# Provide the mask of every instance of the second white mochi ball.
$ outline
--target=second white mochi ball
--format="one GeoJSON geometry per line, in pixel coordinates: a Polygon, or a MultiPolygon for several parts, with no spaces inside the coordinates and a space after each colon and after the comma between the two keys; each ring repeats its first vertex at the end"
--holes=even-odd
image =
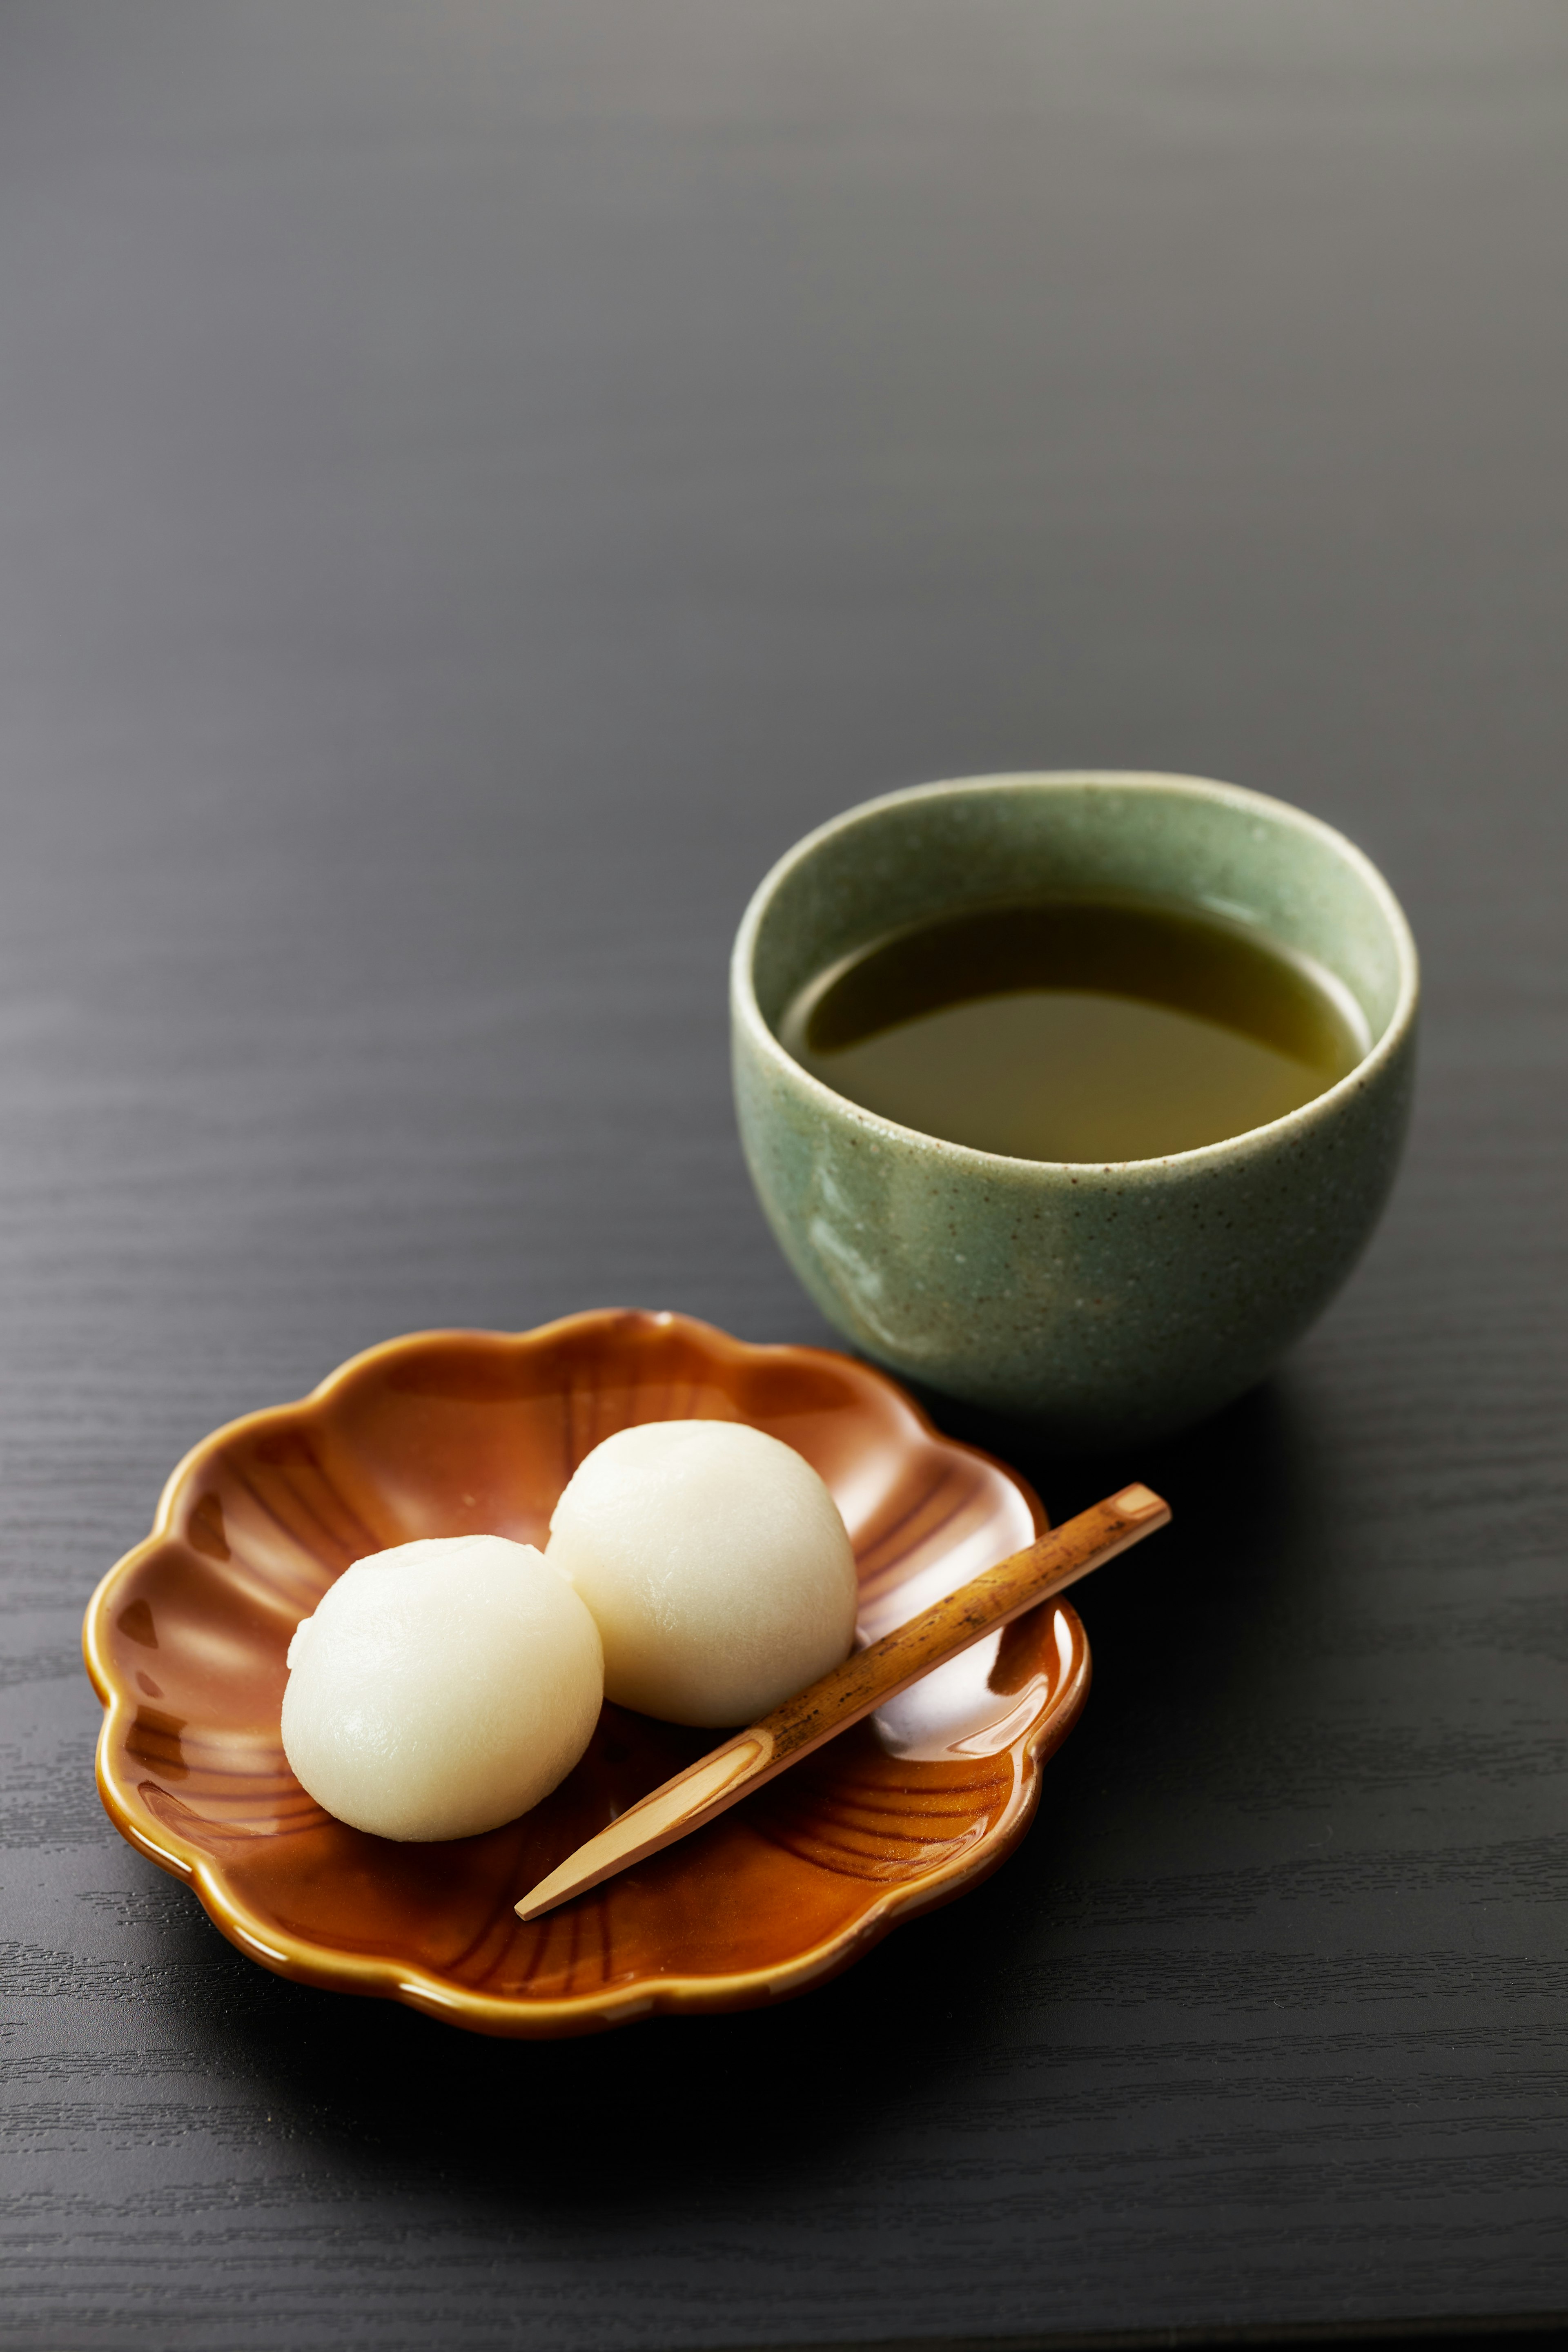
{"type": "Polygon", "coordinates": [[[297,1780],[325,1810],[353,1827],[397,1841],[465,1838],[510,1822],[542,1799],[577,1763],[595,1727],[602,1698],[602,1654],[595,1620],[568,1580],[533,1548],[491,1535],[411,1541],[349,1567],[297,1629],[289,1648],[281,1725],[284,1751],[297,1780]]]}
{"type": "Polygon", "coordinates": [[[844,1660],[852,1643],[858,1598],[853,1553],[839,1513],[821,1478],[793,1448],[747,1425],[710,1420],[638,1424],[612,1435],[584,1458],[555,1507],[548,1559],[569,1575],[596,1620],[604,1645],[605,1695],[626,1706],[669,1720],[713,1727],[743,1724],[764,1713],[844,1660]]]}

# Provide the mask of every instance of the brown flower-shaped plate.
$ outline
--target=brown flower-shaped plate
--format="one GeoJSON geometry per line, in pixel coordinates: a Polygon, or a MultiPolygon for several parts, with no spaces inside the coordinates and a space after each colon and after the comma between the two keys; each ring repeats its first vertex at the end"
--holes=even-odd
{"type": "Polygon", "coordinates": [[[655,2011],[737,2009],[795,1992],[843,1968],[903,1917],[962,1893],[1014,1849],[1037,1801],[1039,1766],[1074,1723],[1089,1687],[1088,1643],[1072,1610],[1047,1603],[948,1665],[706,1829],[531,1925],[519,1924],[511,1906],[590,1834],[713,1743],[713,1737],[605,1706],[587,1754],[551,1798],[510,1826],[458,1843],[402,1845],[347,1828],[315,1806],[288,1769],[279,1736],[287,1648],[295,1625],[356,1558],[416,1538],[486,1530],[543,1544],[555,1498],[585,1453],[624,1424],[706,1416],[746,1421],[795,1446],[829,1484],[853,1538],[861,1582],[861,1633],[872,1638],[1029,1540],[1047,1522],[1030,1489],[998,1462],[939,1434],[892,1381],[825,1350],[747,1345],[681,1316],[609,1311],[580,1315],[522,1335],[435,1333],[393,1340],[350,1361],[305,1401],[246,1417],[200,1444],[170,1479],[153,1535],[109,1573],[89,1604],[83,1635],[89,1672],[108,1711],[97,1755],[100,1792],[124,1837],[194,1888],[223,1933],[268,1969],[311,1984],[397,1999],[479,2032],[533,2037],[596,2030],[655,2011]]]}

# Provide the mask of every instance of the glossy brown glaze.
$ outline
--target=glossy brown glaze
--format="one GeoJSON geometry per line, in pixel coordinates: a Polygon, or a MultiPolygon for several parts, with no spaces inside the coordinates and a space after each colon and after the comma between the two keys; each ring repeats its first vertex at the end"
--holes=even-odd
{"type": "Polygon", "coordinates": [[[797,1447],[831,1486],[854,1541],[861,1581],[861,1632],[871,1641],[1028,1541],[1047,1522],[1030,1490],[1000,1463],[937,1434],[892,1381],[823,1350],[751,1347],[685,1318],[606,1310],[521,1334],[436,1333],[395,1340],[349,1362],[309,1399],[235,1423],[198,1445],[170,1479],[153,1535],[107,1576],[89,1607],[83,1636],[89,1670],[108,1710],[98,1753],[99,1789],[121,1833],[195,1889],[230,1940],[278,1972],[314,1984],[395,1998],[485,2032],[542,2036],[598,2029],[655,2011],[739,2008],[799,1990],[843,1967],[900,1918],[963,1891],[1013,1850],[1038,1799],[1038,1767],[1075,1721],[1089,1687],[1088,1643],[1066,1603],[1046,1604],[930,1675],[887,1707],[708,1826],[559,1913],[521,1925],[510,1906],[607,1822],[701,1754],[712,1737],[605,1706],[588,1753],[549,1800],[507,1828],[449,1844],[396,1844],[350,1829],[321,1812],[288,1771],[278,1726],[293,1627],[353,1559],[414,1538],[489,1530],[542,1544],[557,1495],[590,1448],[631,1422],[697,1416],[744,1420],[797,1447]]]}

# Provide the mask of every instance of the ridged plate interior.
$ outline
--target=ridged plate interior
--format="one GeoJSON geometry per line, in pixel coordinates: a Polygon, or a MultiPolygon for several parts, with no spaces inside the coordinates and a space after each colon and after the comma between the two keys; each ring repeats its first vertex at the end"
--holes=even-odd
{"type": "Polygon", "coordinates": [[[398,1845],[342,1826],[313,1804],[286,1767],[279,1729],[289,1638],[331,1582],[359,1556],[416,1538],[488,1530],[542,1545],[555,1499],[578,1462],[604,1437],[631,1423],[697,1416],[746,1421],[797,1447],[832,1488],[854,1542],[861,1582],[861,1631],[872,1638],[1025,1543],[1047,1523],[1029,1488],[1000,1463],[938,1434],[891,1381],[825,1350],[746,1345],[684,1317],[606,1310],[514,1335],[456,1331],[401,1338],[353,1360],[305,1401],[247,1417],[199,1444],[170,1479],[153,1534],[107,1576],[89,1606],[83,1635],[89,1670],[107,1709],[97,1765],[103,1802],[125,1837],[194,1887],[224,1934],[268,1968],[316,1985],[395,1998],[478,2031],[526,2037],[595,2030],[657,2011],[727,2010],[795,1992],[843,1967],[902,1917],[961,1892],[1012,1851],[1035,1808],[1040,1763],[1077,1719],[1089,1680],[1087,1640],[1070,1607],[1047,1604],[982,1643],[708,1828],[538,1922],[520,1925],[510,1906],[587,1837],[716,1738],[605,1705],[590,1750],[552,1798],[505,1829],[450,1844],[398,1845]]]}

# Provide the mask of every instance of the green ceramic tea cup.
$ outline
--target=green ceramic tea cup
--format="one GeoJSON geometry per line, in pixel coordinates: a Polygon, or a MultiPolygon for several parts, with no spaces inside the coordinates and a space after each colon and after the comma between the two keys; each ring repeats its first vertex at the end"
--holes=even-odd
{"type": "Polygon", "coordinates": [[[1389,1195],[1405,1130],[1413,1082],[1418,984],[1415,949],[1397,900],[1370,861],[1335,830],[1288,804],[1217,782],[1152,773],[1076,772],[988,776],[900,791],[845,813],[792,848],[758,887],[740,928],[731,969],[734,1077],[742,1144],[765,1213],[784,1254],[819,1307],[858,1349],[936,1390],[1035,1421],[1050,1443],[1093,1447],[1170,1433],[1209,1413],[1253,1385],[1323,1309],[1355,1264],[1389,1195]],[[806,1072],[779,1044],[778,1022],[798,991],[828,967],[901,926],[1026,895],[1135,893],[1247,924],[1334,976],[1360,1004],[1371,1043],[1339,1083],[1269,1125],[1172,1156],[1099,1166],[1007,1158],[925,1135],[866,1110],[806,1072]]]}

